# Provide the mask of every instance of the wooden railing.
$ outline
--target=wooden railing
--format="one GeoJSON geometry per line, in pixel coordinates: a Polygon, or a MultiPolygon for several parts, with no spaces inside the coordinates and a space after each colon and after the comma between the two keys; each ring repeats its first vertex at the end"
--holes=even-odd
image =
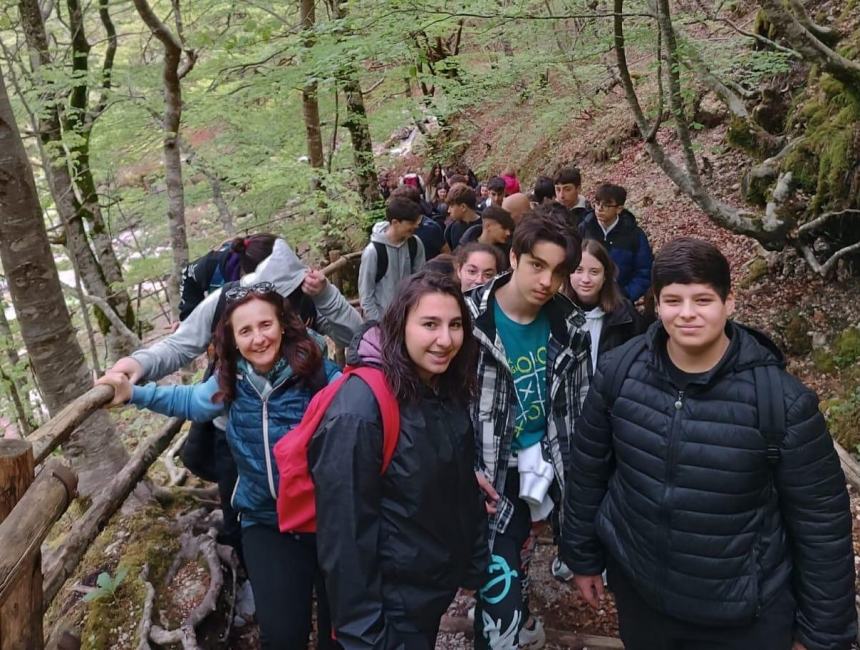
{"type": "Polygon", "coordinates": [[[111,401],[114,389],[107,386],[96,386],[72,402],[25,440],[0,439],[0,585],[0,650],[40,650],[44,647],[43,612],[72,574],[89,546],[145,474],[148,468],[168,446],[184,421],[174,417],[159,431],[140,443],[127,463],[93,499],[87,511],[73,523],[58,551],[43,563],[40,548],[49,530],[69,506],[76,494],[77,475],[58,459],[48,459],[54,450],[69,439],[76,428],[93,413],[111,401]]]}

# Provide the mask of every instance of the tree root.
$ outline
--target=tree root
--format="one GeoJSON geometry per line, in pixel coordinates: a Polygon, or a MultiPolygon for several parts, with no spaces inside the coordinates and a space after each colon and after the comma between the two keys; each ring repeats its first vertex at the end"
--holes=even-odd
{"type": "Polygon", "coordinates": [[[167,470],[168,476],[168,486],[171,487],[182,485],[190,474],[186,468],[177,466],[174,460],[188,437],[188,430],[179,435],[165,452],[162,458],[162,462],[167,470]]]}
{"type": "Polygon", "coordinates": [[[149,566],[145,564],[140,573],[140,579],[145,586],[146,592],[141,620],[139,625],[137,650],[150,650],[149,637],[152,625],[152,612],[155,596],[155,590],[152,584],[148,580],[148,576],[149,566]]]}
{"type": "Polygon", "coordinates": [[[209,585],[203,598],[191,611],[176,629],[167,629],[152,620],[155,589],[148,579],[148,568],[144,567],[140,576],[146,588],[146,595],[142,617],[139,629],[140,639],[138,650],[148,650],[150,640],[159,645],[180,644],[184,650],[199,650],[200,646],[196,634],[196,628],[213,612],[217,609],[219,597],[224,586],[224,566],[230,569],[233,581],[228,624],[223,639],[229,634],[235,602],[238,559],[233,549],[216,543],[216,529],[212,524],[218,520],[202,507],[180,517],[177,523],[178,530],[182,531],[180,538],[180,548],[166,574],[163,583],[166,588],[171,584],[184,564],[195,561],[199,557],[203,557],[209,576],[209,585]],[[205,532],[197,534],[201,527],[205,528],[205,532]]]}

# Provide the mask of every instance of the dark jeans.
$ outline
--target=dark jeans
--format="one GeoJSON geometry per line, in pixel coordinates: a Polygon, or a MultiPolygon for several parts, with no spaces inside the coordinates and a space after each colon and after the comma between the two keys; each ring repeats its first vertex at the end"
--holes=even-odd
{"type": "Polygon", "coordinates": [[[313,592],[317,589],[317,647],[321,650],[331,650],[337,647],[331,639],[331,624],[322,577],[317,565],[315,535],[281,533],[276,529],[261,524],[242,527],[242,536],[247,568],[254,595],[257,621],[260,627],[262,649],[267,650],[306,650],[311,628],[313,592]]]}
{"type": "Polygon", "coordinates": [[[530,510],[527,504],[519,498],[519,473],[513,468],[509,468],[504,493],[514,505],[514,513],[504,533],[496,533],[485,585],[479,590],[475,613],[475,647],[480,649],[517,647],[519,632],[529,615],[526,594],[528,577],[526,560],[530,559],[530,547],[526,544],[532,527],[530,510]]]}
{"type": "Polygon", "coordinates": [[[613,591],[617,605],[620,634],[626,650],[789,650],[792,646],[796,604],[789,585],[784,588],[771,603],[764,607],[759,616],[752,624],[737,627],[696,625],[673,618],[654,609],[643,600],[630,582],[616,564],[609,562],[607,568],[609,588],[613,591]]]}

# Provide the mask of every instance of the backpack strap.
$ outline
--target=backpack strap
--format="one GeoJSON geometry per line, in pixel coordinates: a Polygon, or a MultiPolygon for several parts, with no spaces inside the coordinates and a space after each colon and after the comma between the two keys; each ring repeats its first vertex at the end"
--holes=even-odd
{"type": "Polygon", "coordinates": [[[617,363],[609,375],[609,381],[608,405],[611,410],[620,395],[621,390],[632,366],[636,359],[646,346],[646,341],[644,336],[640,336],[626,349],[617,363]]]}
{"type": "Polygon", "coordinates": [[[375,283],[379,283],[386,273],[388,268],[388,259],[387,246],[381,242],[373,241],[372,243],[377,255],[377,261],[375,283]]]}
{"type": "Polygon", "coordinates": [[[786,432],[785,410],[782,387],[782,380],[780,368],[774,364],[766,366],[756,366],[753,370],[755,383],[758,417],[758,427],[767,445],[767,460],[770,467],[775,467],[780,461],[782,443],[786,432]]]}
{"type": "Polygon", "coordinates": [[[417,237],[413,235],[408,239],[407,244],[410,261],[410,273],[414,266],[417,253],[417,248],[418,242],[417,237]]]}
{"type": "Polygon", "coordinates": [[[347,366],[344,370],[344,376],[355,375],[362,379],[370,388],[376,399],[382,419],[383,437],[383,456],[380,474],[384,474],[389,466],[399,439],[400,427],[400,415],[398,402],[389,385],[382,370],[366,366],[358,367],[347,366]]]}

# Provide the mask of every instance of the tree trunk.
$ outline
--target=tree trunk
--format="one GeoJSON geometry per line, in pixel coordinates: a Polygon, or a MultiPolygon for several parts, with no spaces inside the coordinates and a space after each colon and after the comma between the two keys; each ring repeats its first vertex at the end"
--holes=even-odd
{"type": "MultiPolygon", "coordinates": [[[[17,317],[30,361],[50,413],[56,413],[67,403],[87,390],[92,382],[65,303],[49,243],[31,169],[13,114],[4,83],[0,77],[0,261],[5,271],[17,317]]],[[[90,495],[96,492],[122,468],[128,457],[106,412],[100,411],[86,421],[63,448],[79,475],[82,495],[90,495]]]]}
{"type": "Polygon", "coordinates": [[[30,417],[29,400],[26,394],[26,383],[21,378],[22,373],[19,368],[20,360],[11,328],[5,315],[5,304],[0,295],[0,349],[9,365],[8,369],[3,369],[3,360],[0,360],[0,380],[12,403],[21,433],[24,437],[36,427],[30,417]],[[23,390],[24,398],[22,399],[19,387],[23,390]]]}
{"type": "MultiPolygon", "coordinates": [[[[70,255],[74,256],[87,291],[108,301],[121,318],[125,318],[124,310],[118,303],[109,286],[105,273],[91,247],[84,223],[81,217],[81,206],[76,197],[74,186],[63,149],[61,125],[58,103],[48,96],[48,105],[36,126],[42,145],[41,150],[46,175],[57,210],[64,225],[66,236],[66,245],[70,255]]],[[[19,10],[30,54],[31,65],[34,73],[51,64],[51,60],[46,31],[37,0],[19,0],[19,10]]],[[[107,319],[103,317],[99,319],[102,330],[107,336],[112,356],[118,358],[127,355],[132,351],[121,337],[116,336],[107,319]]]]}
{"type": "MultiPolygon", "coordinates": [[[[109,302],[127,327],[134,328],[135,324],[134,312],[128,292],[119,288],[123,282],[122,270],[114,250],[112,241],[102,216],[95,182],[90,165],[90,137],[95,120],[108,102],[104,96],[93,111],[89,110],[88,78],[90,45],[85,35],[83,14],[78,0],[67,0],[72,47],[72,66],[75,83],[69,95],[69,104],[65,114],[65,129],[73,131],[76,135],[70,158],[74,179],[80,194],[79,217],[89,224],[88,232],[97,258],[109,289],[109,302]]],[[[108,44],[102,72],[104,90],[109,89],[117,38],[106,5],[106,0],[101,0],[100,15],[108,33],[108,44]]]]}
{"type": "Polygon", "coordinates": [[[193,52],[188,51],[185,64],[180,68],[183,50],[179,35],[174,35],[155,14],[146,0],[132,0],[141,18],[153,34],[164,45],[163,84],[164,88],[163,151],[168,203],[168,218],[170,230],[170,242],[173,253],[173,270],[170,282],[171,301],[174,314],[178,315],[179,285],[184,267],[188,264],[189,258],[184,210],[184,190],[182,176],[179,130],[182,110],[181,79],[192,69],[196,59],[193,52]]]}
{"type": "Polygon", "coordinates": [[[674,183],[698,205],[713,222],[731,231],[753,237],[769,250],[780,250],[785,247],[788,233],[793,224],[788,221],[743,211],[716,199],[703,185],[698,168],[681,99],[677,47],[666,0],[658,0],[658,24],[666,48],[668,68],[666,73],[669,86],[668,98],[683,154],[683,168],[674,162],[656,139],[656,129],[659,125],[659,115],[654,124],[649,122],[639,102],[627,63],[623,23],[623,0],[614,0],[614,46],[618,68],[627,101],[633,113],[640,131],[643,135],[645,148],[654,161],[674,183]]]}
{"type": "MultiPolygon", "coordinates": [[[[371,136],[358,70],[354,63],[346,63],[343,68],[339,82],[345,96],[347,108],[347,116],[344,123],[351,136],[355,171],[364,208],[369,209],[381,202],[382,198],[379,189],[371,136]]],[[[331,0],[330,5],[333,17],[340,20],[345,17],[346,10],[338,0],[331,0]]]]}
{"type": "MultiPolygon", "coordinates": [[[[310,81],[303,86],[302,94],[303,114],[305,126],[309,160],[311,166],[315,169],[322,169],[324,165],[324,157],[317,91],[317,82],[310,81]]],[[[311,32],[315,22],[315,0],[301,0],[300,13],[300,21],[305,34],[303,41],[303,47],[309,50],[313,47],[314,39],[311,32]]]]}

